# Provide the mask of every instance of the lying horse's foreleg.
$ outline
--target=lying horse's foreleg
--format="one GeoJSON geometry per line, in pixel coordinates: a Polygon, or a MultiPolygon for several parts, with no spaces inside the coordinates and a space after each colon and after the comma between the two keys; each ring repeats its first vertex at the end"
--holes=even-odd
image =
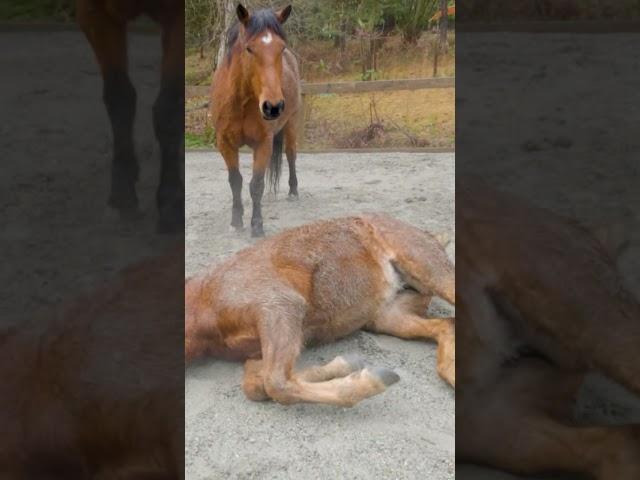
{"type": "MultiPolygon", "coordinates": [[[[327,364],[320,366],[313,366],[296,372],[296,377],[305,382],[321,382],[337,378],[344,377],[352,373],[363,369],[365,365],[363,360],[356,355],[344,355],[335,358],[327,364]]],[[[243,391],[248,398],[255,401],[263,401],[269,398],[265,391],[264,384],[264,380],[262,374],[263,364],[262,360],[247,360],[244,365],[243,391]]]]}
{"type": "Polygon", "coordinates": [[[451,385],[455,387],[455,323],[453,318],[424,318],[419,314],[424,314],[431,298],[412,291],[408,291],[398,295],[393,303],[383,312],[364,328],[374,332],[387,334],[406,339],[421,339],[434,340],[438,343],[437,364],[437,370],[440,376],[451,385]]]}
{"type": "MultiPolygon", "coordinates": [[[[326,381],[312,382],[304,377],[318,379],[317,371],[309,370],[307,374],[297,374],[294,369],[296,360],[300,353],[303,341],[302,322],[304,315],[304,308],[300,305],[284,309],[279,301],[279,312],[272,310],[264,315],[259,328],[263,359],[261,375],[265,394],[281,404],[291,404],[303,402],[330,404],[340,406],[352,406],[364,399],[383,392],[389,386],[398,381],[399,377],[393,371],[383,368],[366,368],[358,370],[343,377],[326,381]]],[[[330,369],[335,370],[338,365],[333,365],[330,369]]]]}
{"type": "Polygon", "coordinates": [[[299,197],[298,192],[298,182],[296,172],[297,145],[296,130],[297,127],[295,119],[290,119],[284,128],[284,133],[285,151],[287,159],[289,171],[289,199],[296,199],[299,197]]]}
{"type": "Polygon", "coordinates": [[[121,211],[136,209],[138,202],[135,189],[135,184],[138,178],[138,165],[134,150],[133,131],[136,106],[136,91],[130,80],[127,69],[127,48],[126,25],[119,22],[98,7],[91,7],[85,2],[79,2],[78,22],[89,41],[96,55],[103,77],[103,99],[109,118],[113,135],[113,151],[111,192],[109,198],[109,205],[121,211]]]}
{"type": "Polygon", "coordinates": [[[163,25],[162,39],[163,53],[161,90],[153,106],[153,118],[155,134],[161,148],[161,169],[160,180],[156,196],[156,200],[159,213],[158,230],[162,232],[184,231],[184,187],[182,179],[180,166],[182,158],[181,146],[183,141],[184,115],[183,111],[184,91],[184,24],[182,15],[178,15],[163,25]]]}
{"type": "Polygon", "coordinates": [[[263,364],[262,360],[256,360],[248,359],[244,365],[244,372],[242,388],[247,398],[254,401],[263,401],[269,398],[264,389],[264,381],[262,375],[263,364]]]}
{"type": "Polygon", "coordinates": [[[582,375],[568,374],[538,360],[522,360],[519,364],[506,368],[497,385],[476,390],[469,388],[461,399],[456,399],[456,455],[460,460],[480,463],[519,474],[530,475],[554,472],[582,474],[598,480],[608,480],[640,478],[640,426],[579,426],[558,419],[560,410],[569,411],[582,381],[582,375]]]}
{"type": "Polygon", "coordinates": [[[325,365],[319,366],[312,366],[296,372],[297,378],[305,382],[321,382],[344,377],[365,368],[365,361],[357,355],[352,354],[350,355],[342,355],[335,358],[325,365]]]}
{"type": "Polygon", "coordinates": [[[257,147],[254,152],[253,169],[252,178],[250,184],[250,192],[253,204],[251,224],[253,237],[259,237],[264,236],[263,221],[261,207],[262,198],[264,193],[265,185],[265,173],[270,160],[273,148],[273,139],[270,136],[257,147]]]}

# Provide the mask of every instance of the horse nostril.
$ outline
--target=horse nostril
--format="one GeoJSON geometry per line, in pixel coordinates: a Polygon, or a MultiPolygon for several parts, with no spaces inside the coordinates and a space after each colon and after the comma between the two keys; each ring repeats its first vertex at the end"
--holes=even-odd
{"type": "Polygon", "coordinates": [[[280,115],[284,109],[284,101],[281,100],[275,105],[268,101],[263,102],[262,107],[262,111],[265,118],[270,119],[274,119],[280,116],[280,115]]]}

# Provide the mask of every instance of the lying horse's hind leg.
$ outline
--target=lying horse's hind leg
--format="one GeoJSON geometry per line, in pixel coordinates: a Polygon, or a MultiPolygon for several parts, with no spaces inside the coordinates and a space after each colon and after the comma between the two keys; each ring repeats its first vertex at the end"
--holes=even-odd
{"type": "Polygon", "coordinates": [[[400,379],[392,370],[381,368],[366,368],[358,370],[343,377],[325,381],[312,382],[307,379],[320,379],[332,370],[335,374],[338,366],[334,364],[324,372],[320,370],[308,370],[306,374],[296,374],[294,367],[303,342],[302,321],[304,314],[304,308],[302,300],[298,306],[293,303],[287,308],[283,308],[281,301],[278,313],[272,307],[262,320],[259,327],[263,358],[261,376],[263,380],[264,392],[272,399],[283,404],[290,404],[303,402],[331,404],[341,406],[352,406],[364,399],[383,392],[389,386],[400,379]]]}
{"type": "Polygon", "coordinates": [[[285,151],[287,159],[289,171],[289,199],[296,199],[299,197],[298,192],[298,182],[296,172],[297,145],[296,132],[296,124],[294,119],[290,119],[284,128],[285,151]]]}
{"type": "Polygon", "coordinates": [[[181,176],[180,163],[182,158],[181,145],[183,138],[183,126],[184,74],[183,61],[184,24],[182,19],[179,15],[168,24],[163,25],[162,41],[163,45],[163,56],[161,90],[153,106],[153,117],[155,134],[161,148],[161,169],[160,180],[156,196],[156,200],[159,213],[158,226],[158,232],[165,232],[184,231],[184,187],[181,176]]]}
{"type": "Polygon", "coordinates": [[[100,66],[103,78],[103,100],[110,120],[113,136],[113,151],[111,192],[109,198],[109,205],[121,211],[135,210],[138,204],[135,188],[139,169],[134,149],[133,130],[136,106],[136,92],[127,72],[127,50],[126,25],[118,23],[98,7],[90,8],[80,1],[78,16],[78,22],[92,46],[100,66]]]}
{"type": "Polygon", "coordinates": [[[416,292],[408,291],[398,295],[392,305],[376,319],[366,326],[366,329],[374,332],[387,334],[406,339],[421,339],[434,340],[438,343],[437,364],[437,370],[440,376],[451,385],[455,387],[455,323],[453,318],[424,318],[418,314],[426,311],[430,298],[416,292]]]}
{"type": "Polygon", "coordinates": [[[582,381],[582,375],[568,374],[538,360],[521,360],[521,363],[505,368],[498,384],[489,388],[470,390],[465,398],[456,400],[456,455],[464,461],[477,462],[519,474],[531,475],[555,472],[582,474],[598,480],[640,479],[640,426],[579,426],[556,418],[566,418],[582,381]],[[474,404],[471,408],[465,406],[467,402],[474,404]]]}

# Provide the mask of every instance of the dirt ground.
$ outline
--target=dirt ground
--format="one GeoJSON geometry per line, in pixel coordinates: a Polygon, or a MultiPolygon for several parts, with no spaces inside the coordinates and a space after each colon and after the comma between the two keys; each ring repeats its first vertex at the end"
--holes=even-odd
{"type": "MultiPolygon", "coordinates": [[[[402,380],[383,394],[365,401],[352,409],[307,405],[284,407],[274,403],[255,403],[247,400],[240,388],[242,365],[215,360],[205,360],[187,369],[185,390],[186,476],[191,480],[226,478],[235,479],[332,479],[454,479],[454,391],[438,377],[435,368],[435,345],[360,332],[335,344],[309,350],[302,354],[302,364],[325,362],[341,353],[360,353],[369,363],[393,368],[402,380]]],[[[263,207],[267,235],[314,220],[380,210],[425,229],[454,235],[454,154],[390,154],[301,154],[298,159],[300,199],[294,202],[286,200],[286,190],[276,198],[267,194],[263,207]]],[[[230,231],[231,199],[224,162],[217,152],[187,153],[186,162],[186,275],[192,274],[253,243],[248,230],[240,234],[230,231]]],[[[251,172],[251,157],[244,153],[241,157],[242,172],[245,177],[245,220],[249,220],[250,204],[247,186],[251,172]]],[[[431,308],[442,313],[453,311],[442,301],[431,308]]],[[[286,186],[286,170],[283,175],[282,188],[286,186]]],[[[454,257],[454,243],[447,252],[454,257]]]]}

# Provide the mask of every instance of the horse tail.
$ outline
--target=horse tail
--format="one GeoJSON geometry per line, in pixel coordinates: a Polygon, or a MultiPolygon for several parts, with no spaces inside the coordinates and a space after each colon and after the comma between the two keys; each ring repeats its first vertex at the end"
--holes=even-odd
{"type": "Polygon", "coordinates": [[[269,170],[268,180],[270,187],[270,191],[277,193],[282,167],[283,148],[284,138],[284,130],[282,130],[274,136],[273,143],[273,148],[270,162],[268,170],[269,170]]]}

